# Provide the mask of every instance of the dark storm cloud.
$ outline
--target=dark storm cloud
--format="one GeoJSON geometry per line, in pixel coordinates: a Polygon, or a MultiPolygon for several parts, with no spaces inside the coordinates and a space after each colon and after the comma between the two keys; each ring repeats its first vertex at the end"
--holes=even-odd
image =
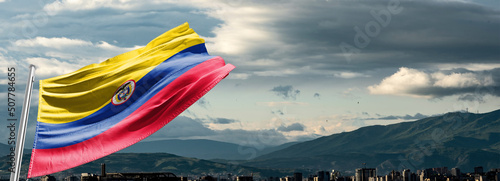
{"type": "MultiPolygon", "coordinates": [[[[24,1],[11,1],[2,3],[2,27],[4,33],[0,33],[0,45],[7,46],[8,39],[27,39],[37,37],[64,37],[92,42],[104,41],[120,47],[131,47],[137,45],[144,45],[156,36],[187,21],[202,36],[214,38],[215,43],[227,42],[228,38],[217,42],[218,32],[213,31],[222,26],[245,25],[245,16],[252,17],[252,28],[274,35],[265,41],[248,41],[243,45],[252,44],[249,48],[245,47],[243,54],[231,55],[224,55],[227,61],[239,65],[235,72],[247,75],[274,76],[301,76],[314,74],[331,75],[336,71],[356,73],[365,73],[369,71],[380,76],[388,69],[393,70],[403,66],[417,68],[434,68],[435,63],[495,63],[500,59],[499,48],[500,11],[489,6],[455,1],[403,1],[391,5],[389,0],[365,1],[301,1],[297,0],[277,1],[254,0],[256,1],[239,1],[230,9],[249,8],[268,10],[270,14],[238,14],[243,18],[229,17],[212,7],[198,7],[194,4],[184,3],[158,5],[154,3],[143,3],[131,9],[104,7],[85,10],[62,10],[55,14],[47,14],[42,7],[53,2],[31,3],[24,1]],[[340,44],[347,44],[359,50],[347,60],[340,44]],[[274,60],[272,64],[247,63],[264,59],[274,60]],[[364,46],[358,46],[356,41],[363,39],[369,42],[364,46]],[[22,35],[30,23],[33,25],[27,36],[22,35]],[[259,22],[262,18],[270,21],[259,22]],[[18,36],[10,36],[10,32],[18,36]]],[[[23,55],[11,55],[18,59],[24,59],[23,55]]]]}
{"type": "Polygon", "coordinates": [[[283,125],[282,125],[276,129],[279,131],[284,132],[299,131],[303,131],[305,130],[305,126],[303,124],[299,123],[294,123],[292,124],[287,126],[283,125]]]}
{"type": "Polygon", "coordinates": [[[466,96],[459,99],[465,100],[469,100],[469,101],[473,100],[473,98],[482,100],[482,97],[488,94],[491,95],[496,96],[500,96],[500,86],[496,85],[492,85],[494,86],[476,86],[456,88],[429,87],[425,87],[413,90],[414,91],[409,91],[409,93],[415,95],[430,96],[433,98],[441,98],[447,96],[457,95],[466,96]]]}
{"type": "Polygon", "coordinates": [[[215,118],[211,120],[214,124],[229,124],[239,122],[238,120],[225,118],[215,118]]]}
{"type": "Polygon", "coordinates": [[[440,98],[448,96],[458,95],[460,100],[484,102],[483,96],[490,95],[500,97],[500,68],[490,70],[478,71],[472,71],[461,69],[450,70],[446,71],[426,72],[414,69],[402,67],[399,71],[383,80],[379,84],[367,87],[371,94],[379,94],[417,96],[431,98],[440,98]]]}
{"type": "MultiPolygon", "coordinates": [[[[384,13],[389,12],[388,5],[390,1],[306,1],[286,1],[279,5],[270,2],[270,7],[276,6],[285,9],[293,9],[293,16],[276,17],[272,30],[280,34],[276,37],[283,45],[290,45],[285,48],[278,47],[259,50],[257,54],[249,50],[253,60],[268,58],[287,63],[285,67],[297,70],[307,67],[310,72],[326,72],[334,70],[340,71],[361,72],[390,68],[394,69],[404,66],[418,68],[434,68],[433,65],[441,63],[497,63],[499,57],[500,37],[500,11],[476,4],[453,1],[401,1],[398,7],[402,10],[397,13],[390,13],[390,19],[384,13]],[[340,46],[342,43],[349,44],[360,51],[352,55],[350,61],[346,59],[340,46]],[[365,46],[357,46],[356,42],[363,36],[369,43],[365,46]]],[[[280,67],[267,66],[243,66],[242,71],[255,72],[280,67]]]]}
{"type": "Polygon", "coordinates": [[[203,97],[199,99],[196,103],[200,106],[206,109],[210,106],[210,104],[207,99],[203,97]]]}
{"type": "Polygon", "coordinates": [[[271,111],[271,114],[282,115],[284,115],[284,112],[281,110],[277,110],[275,111],[271,111]]]}
{"type": "Polygon", "coordinates": [[[271,91],[275,93],[276,95],[281,97],[284,99],[291,99],[295,100],[298,95],[300,94],[300,90],[294,89],[293,86],[289,85],[283,86],[279,85],[281,86],[277,86],[270,90],[271,91]]]}
{"type": "Polygon", "coordinates": [[[483,97],[484,97],[484,93],[483,95],[479,95],[479,96],[476,94],[466,94],[459,96],[458,100],[463,101],[475,102],[476,101],[482,103],[486,102],[485,101],[483,97]]]}

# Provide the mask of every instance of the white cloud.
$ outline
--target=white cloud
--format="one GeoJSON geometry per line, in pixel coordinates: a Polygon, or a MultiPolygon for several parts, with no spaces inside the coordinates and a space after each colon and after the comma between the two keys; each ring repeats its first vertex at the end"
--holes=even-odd
{"type": "Polygon", "coordinates": [[[55,76],[69,73],[74,71],[84,66],[85,65],[74,64],[70,64],[72,63],[64,62],[53,58],[47,59],[48,58],[33,57],[35,58],[30,58],[26,59],[27,63],[35,65],[37,68],[36,72],[37,76],[44,77],[51,77],[55,76]]]}
{"type": "MultiPolygon", "coordinates": [[[[440,71],[432,73],[428,73],[411,68],[401,67],[397,73],[383,79],[380,84],[369,86],[368,89],[371,94],[378,94],[399,95],[430,98],[440,97],[453,95],[470,93],[483,94],[483,92],[478,92],[479,88],[493,89],[499,83],[494,81],[493,72],[474,72],[470,71],[466,72],[460,72],[440,71]]],[[[485,93],[493,94],[497,94],[491,91],[485,93]]]]}
{"type": "Polygon", "coordinates": [[[359,100],[361,97],[358,95],[362,94],[360,89],[356,87],[352,87],[354,88],[349,88],[339,93],[343,96],[342,97],[352,100],[359,100]]]}
{"type": "Polygon", "coordinates": [[[226,9],[207,12],[208,15],[226,22],[212,31],[217,35],[212,38],[206,38],[213,48],[214,51],[232,55],[244,54],[251,50],[274,47],[280,42],[273,42],[272,39],[278,36],[268,29],[270,28],[264,25],[271,23],[276,11],[272,9],[264,7],[236,7],[234,8],[226,8],[226,9]]]}
{"type": "Polygon", "coordinates": [[[285,101],[283,102],[258,102],[257,105],[260,105],[270,107],[280,106],[289,105],[308,105],[308,103],[302,102],[295,102],[285,101]]]}
{"type": "Polygon", "coordinates": [[[108,51],[119,52],[123,52],[123,53],[134,50],[140,48],[145,47],[143,46],[137,46],[137,45],[133,47],[129,48],[124,48],[109,44],[110,43],[103,41],[98,42],[100,43],[95,44],[95,46],[104,50],[108,51]]]}
{"type": "Polygon", "coordinates": [[[0,64],[2,68],[1,70],[0,68],[0,72],[3,74],[6,74],[8,70],[7,69],[6,67],[15,66],[16,64],[14,60],[10,57],[7,57],[5,56],[1,53],[3,49],[0,48],[0,64]]]}
{"type": "Polygon", "coordinates": [[[336,77],[345,78],[343,79],[348,79],[362,77],[368,77],[370,76],[361,73],[351,72],[338,72],[340,73],[335,73],[334,76],[336,77]]]}
{"type": "Polygon", "coordinates": [[[282,77],[285,77],[291,75],[296,75],[310,73],[314,73],[314,71],[311,71],[311,67],[307,66],[304,66],[304,67],[292,69],[288,68],[277,68],[273,70],[259,71],[252,72],[256,75],[259,76],[282,77]]]}
{"type": "Polygon", "coordinates": [[[91,10],[101,8],[125,9],[130,9],[134,7],[134,5],[140,5],[141,1],[125,0],[57,0],[49,4],[45,5],[43,9],[50,15],[53,15],[66,10],[76,11],[85,10],[91,10]]]}
{"type": "Polygon", "coordinates": [[[94,45],[90,42],[76,39],[71,39],[63,37],[61,38],[51,38],[41,37],[37,37],[33,39],[26,39],[18,40],[13,43],[14,46],[23,48],[26,47],[45,47],[57,49],[61,49],[65,47],[72,46],[90,46],[94,45]]]}
{"type": "Polygon", "coordinates": [[[22,39],[14,41],[8,49],[12,52],[23,52],[25,57],[21,60],[27,63],[36,65],[38,67],[37,71],[37,75],[43,78],[55,76],[71,72],[86,65],[100,62],[118,55],[141,47],[142,46],[126,47],[122,47],[116,46],[104,41],[102,41],[95,43],[88,41],[77,39],[72,39],[64,37],[55,37],[51,38],[43,37],[38,37],[31,39],[22,39]]]}
{"type": "Polygon", "coordinates": [[[448,63],[444,64],[438,64],[434,66],[438,67],[441,70],[452,70],[449,68],[453,68],[455,69],[460,68],[469,70],[474,71],[478,71],[491,70],[496,68],[500,68],[500,63],[492,63],[488,64],[474,63],[461,64],[451,63],[448,63]]]}
{"type": "Polygon", "coordinates": [[[462,88],[478,86],[488,86],[493,84],[493,81],[491,77],[486,77],[482,78],[475,74],[471,73],[454,73],[447,75],[440,72],[436,73],[434,73],[431,75],[435,80],[433,87],[434,86],[446,88],[462,88]]]}
{"type": "Polygon", "coordinates": [[[64,37],[56,37],[52,38],[42,37],[37,37],[33,39],[24,39],[18,40],[12,43],[12,47],[8,49],[15,50],[25,50],[25,48],[45,48],[61,50],[65,49],[86,48],[94,48],[101,49],[106,51],[119,52],[125,52],[140,48],[144,46],[138,46],[127,48],[118,47],[107,42],[101,41],[97,43],[93,43],[89,41],[86,41],[78,39],[71,39],[64,37]]]}
{"type": "Polygon", "coordinates": [[[414,89],[427,87],[431,85],[431,77],[426,73],[411,68],[401,67],[399,71],[389,77],[383,79],[381,83],[377,85],[369,86],[368,89],[371,94],[384,94],[405,95],[412,95],[410,91],[414,89]]]}
{"type": "Polygon", "coordinates": [[[32,14],[26,13],[24,14],[19,14],[13,17],[12,18],[12,19],[17,20],[24,20],[30,18],[34,17],[33,16],[32,14]]]}
{"type": "MultiPolygon", "coordinates": [[[[210,1],[196,0],[185,1],[173,0],[154,0],[150,1],[128,0],[58,0],[45,6],[44,10],[51,14],[66,12],[114,9],[109,12],[110,17],[123,21],[121,14],[141,14],[146,12],[183,10],[179,16],[193,22],[190,15],[201,16],[207,19],[218,20],[203,25],[212,33],[203,32],[206,43],[211,53],[220,55],[237,65],[246,65],[239,70],[243,73],[266,77],[285,77],[303,74],[319,74],[331,77],[332,71],[345,71],[334,75],[343,78],[367,77],[361,73],[363,69],[373,70],[379,68],[395,67],[431,63],[457,58],[457,62],[471,62],[462,55],[462,48],[468,46],[484,49],[486,54],[481,51],[471,51],[479,54],[476,62],[489,62],[497,57],[491,50],[498,44],[489,40],[497,34],[492,33],[484,17],[495,17],[488,8],[478,9],[474,6],[459,6],[454,2],[450,2],[450,6],[434,6],[435,1],[415,2],[409,3],[415,6],[415,11],[406,11],[393,17],[389,28],[384,29],[372,42],[381,44],[376,46],[369,46],[353,58],[358,62],[366,61],[366,64],[346,64],[338,43],[345,42],[351,44],[356,33],[352,26],[361,26],[375,19],[370,14],[371,10],[381,10],[386,7],[387,2],[369,1],[363,2],[339,1],[319,1],[309,2],[296,0],[286,1],[274,1],[214,0],[210,1]],[[469,21],[477,23],[479,27],[484,27],[486,33],[468,33],[472,36],[463,36],[462,32],[471,32],[461,23],[465,14],[455,12],[471,12],[469,21]],[[435,20],[430,25],[426,18],[414,18],[422,12],[431,17],[437,12],[445,12],[454,15],[435,20]],[[406,26],[407,21],[417,22],[417,29],[406,26]],[[449,31],[465,27],[464,31],[449,31]],[[311,66],[306,70],[301,70],[301,67],[311,66]],[[437,48],[429,48],[430,44],[437,48]],[[433,53],[439,52],[438,57],[433,53]],[[442,36],[443,32],[449,36],[442,36]],[[191,11],[185,11],[186,7],[191,11]]],[[[171,25],[172,21],[148,22],[154,24],[171,25]]],[[[147,24],[142,21],[138,22],[135,15],[131,24],[147,24]]],[[[114,21],[113,25],[121,28],[124,22],[114,21]]],[[[232,78],[245,79],[247,75],[241,74],[232,78]]],[[[93,12],[81,12],[85,15],[93,12]]]]}
{"type": "Polygon", "coordinates": [[[258,66],[277,66],[282,65],[284,64],[276,60],[266,58],[264,59],[259,59],[254,61],[248,62],[244,62],[247,64],[245,65],[258,66]]]}
{"type": "Polygon", "coordinates": [[[282,77],[290,75],[296,75],[300,73],[296,70],[292,69],[284,69],[282,70],[277,70],[259,71],[255,71],[254,74],[258,76],[263,76],[278,77],[282,77]]]}
{"type": "Polygon", "coordinates": [[[313,118],[309,121],[304,122],[305,126],[307,127],[306,132],[312,133],[316,135],[321,135],[325,136],[346,131],[351,131],[359,128],[361,126],[354,125],[354,120],[359,119],[358,115],[350,114],[336,114],[338,115],[321,116],[313,118]]]}
{"type": "MultiPolygon", "coordinates": [[[[286,43],[281,40],[281,32],[274,30],[272,25],[283,17],[290,17],[289,8],[275,8],[278,4],[274,4],[270,6],[266,3],[239,1],[236,6],[233,1],[222,0],[206,1],[197,0],[191,1],[160,0],[150,1],[126,0],[92,0],[88,1],[80,0],[59,0],[45,6],[44,9],[50,14],[56,14],[65,11],[80,11],[107,8],[123,10],[149,10],[153,7],[155,8],[160,7],[164,8],[174,6],[180,6],[193,7],[200,10],[190,13],[204,14],[215,19],[221,20],[223,23],[212,29],[213,37],[203,37],[206,41],[207,46],[212,54],[218,54],[242,57],[231,61],[239,61],[243,64],[252,64],[255,66],[276,66],[281,60],[254,60],[255,53],[263,54],[276,53],[280,54],[287,51],[291,51],[289,47],[295,47],[296,45],[286,43]]],[[[256,75],[263,76],[280,76],[297,74],[296,70],[291,69],[276,71],[266,71],[256,72],[256,75]]],[[[243,74],[236,78],[245,78],[243,74]]]]}
{"type": "Polygon", "coordinates": [[[237,79],[244,80],[249,78],[250,76],[250,74],[244,73],[230,73],[227,78],[230,79],[237,79]]]}

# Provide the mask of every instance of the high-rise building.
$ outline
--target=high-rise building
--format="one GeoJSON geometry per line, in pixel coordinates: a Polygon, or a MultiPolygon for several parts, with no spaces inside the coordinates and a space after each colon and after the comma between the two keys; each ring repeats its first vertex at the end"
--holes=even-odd
{"type": "Polygon", "coordinates": [[[420,176],[420,180],[419,178],[420,181],[425,181],[425,179],[427,179],[429,175],[429,171],[431,170],[428,169],[424,169],[426,170],[422,170],[419,176],[420,176]]]}
{"type": "Polygon", "coordinates": [[[410,177],[410,181],[417,181],[417,174],[413,173],[411,173],[410,177]]]}
{"type": "Polygon", "coordinates": [[[321,171],[317,172],[317,180],[320,181],[330,181],[330,177],[329,172],[325,171],[321,171]]]}
{"type": "Polygon", "coordinates": [[[369,178],[372,177],[376,177],[376,169],[374,168],[358,168],[357,170],[356,168],[355,179],[356,177],[355,181],[369,181],[369,178]]]}
{"type": "Polygon", "coordinates": [[[388,174],[389,175],[385,175],[385,179],[383,180],[388,181],[392,181],[392,177],[388,174]]]}
{"type": "Polygon", "coordinates": [[[302,173],[297,172],[293,174],[294,176],[294,181],[302,181],[302,173]]]}
{"type": "Polygon", "coordinates": [[[238,176],[236,179],[236,181],[253,181],[253,176],[238,176]]]}
{"type": "Polygon", "coordinates": [[[405,181],[410,181],[411,171],[408,169],[404,169],[402,173],[402,180],[405,181]]]}
{"type": "Polygon", "coordinates": [[[448,174],[448,170],[447,167],[440,167],[436,168],[432,168],[433,171],[440,175],[446,175],[448,174]]]}
{"type": "Polygon", "coordinates": [[[474,173],[477,174],[481,175],[484,174],[484,171],[482,166],[478,166],[480,167],[474,167],[474,173]]]}
{"type": "Polygon", "coordinates": [[[315,181],[313,180],[318,177],[311,175],[309,175],[306,180],[307,181],[315,181]]]}
{"type": "Polygon", "coordinates": [[[71,175],[73,176],[68,176],[64,178],[64,181],[78,181],[79,180],[78,177],[71,175]]]}
{"type": "Polygon", "coordinates": [[[500,168],[491,168],[490,171],[493,172],[500,172],[500,168]]]}
{"type": "Polygon", "coordinates": [[[474,180],[477,181],[485,181],[486,179],[484,178],[486,177],[480,174],[476,174],[474,177],[474,180]]]}
{"type": "Polygon", "coordinates": [[[332,181],[336,181],[340,176],[341,178],[341,175],[339,171],[333,170],[332,170],[330,174],[330,180],[332,181]]]}
{"type": "Polygon", "coordinates": [[[42,176],[40,180],[41,181],[56,181],[56,178],[54,176],[48,175],[44,175],[46,176],[42,176]]]}
{"type": "Polygon", "coordinates": [[[460,169],[458,168],[452,168],[451,171],[451,175],[454,177],[460,178],[461,174],[460,169]]]}
{"type": "Polygon", "coordinates": [[[393,170],[392,170],[389,175],[391,181],[402,181],[400,172],[393,170]]]}
{"type": "MultiPolygon", "coordinates": [[[[97,175],[88,173],[83,173],[82,172],[80,181],[106,181],[127,180],[145,180],[166,181],[180,181],[180,178],[175,175],[175,174],[168,172],[160,172],[138,173],[107,173],[105,164],[101,164],[101,175],[97,175]]],[[[52,181],[50,180],[43,180],[46,181],[52,181]]]]}

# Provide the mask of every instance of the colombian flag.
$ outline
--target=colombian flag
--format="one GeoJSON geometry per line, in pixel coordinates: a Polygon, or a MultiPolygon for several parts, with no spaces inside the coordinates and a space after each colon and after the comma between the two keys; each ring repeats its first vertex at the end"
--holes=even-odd
{"type": "Polygon", "coordinates": [[[204,95],[220,81],[227,76],[234,66],[230,64],[226,64],[222,58],[209,55],[201,38],[186,23],[161,35],[142,48],[122,54],[98,64],[91,64],[72,73],[51,78],[40,81],[38,118],[36,134],[28,174],[28,178],[40,176],[64,170],[90,162],[120,150],[138,142],[160,129],[204,95]]]}

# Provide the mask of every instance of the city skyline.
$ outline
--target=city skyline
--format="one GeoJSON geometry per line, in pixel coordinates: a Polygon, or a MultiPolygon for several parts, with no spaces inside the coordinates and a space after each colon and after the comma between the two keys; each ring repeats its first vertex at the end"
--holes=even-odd
{"type": "MultiPolygon", "coordinates": [[[[270,173],[269,172],[262,176],[262,173],[244,172],[234,173],[229,171],[223,172],[202,173],[180,174],[168,171],[158,172],[160,171],[148,172],[126,172],[120,171],[110,172],[105,163],[101,163],[99,169],[88,170],[80,174],[72,172],[60,172],[48,175],[32,178],[32,180],[39,180],[46,181],[46,179],[59,180],[71,181],[114,180],[127,178],[135,180],[166,179],[169,181],[243,181],[242,179],[249,181],[255,180],[266,181],[427,181],[431,180],[448,181],[469,181],[473,180],[478,181],[498,181],[500,178],[500,168],[485,169],[482,165],[467,169],[455,167],[451,168],[445,167],[437,167],[414,170],[409,169],[395,170],[383,173],[379,173],[376,168],[369,168],[365,167],[355,169],[355,171],[349,170],[334,170],[311,169],[307,171],[294,171],[270,173]]],[[[0,175],[2,181],[4,176],[0,175]]]]}
{"type": "MultiPolygon", "coordinates": [[[[237,67],[229,76],[193,106],[148,140],[175,139],[209,139],[240,144],[276,145],[292,141],[302,141],[337,133],[351,131],[368,125],[382,125],[415,120],[448,112],[464,111],[484,113],[499,109],[500,81],[500,40],[500,2],[487,0],[371,1],[301,1],[297,0],[263,1],[222,0],[206,2],[202,1],[91,1],[75,0],[49,1],[41,0],[36,2],[0,0],[1,19],[0,28],[0,60],[2,73],[7,74],[7,67],[17,67],[17,102],[19,115],[28,64],[37,65],[36,80],[43,79],[71,72],[91,63],[97,63],[144,45],[160,34],[187,21],[205,40],[210,54],[220,56],[237,67]],[[258,137],[263,135],[272,138],[272,143],[258,137]]],[[[27,147],[32,144],[36,121],[38,85],[35,86],[29,125],[27,147]]],[[[6,87],[2,87],[0,99],[7,103],[6,87]]],[[[3,86],[7,83],[6,75],[0,79],[3,86]]],[[[5,116],[8,112],[2,111],[0,115],[5,116]]],[[[7,136],[7,129],[0,129],[7,136]]]]}

